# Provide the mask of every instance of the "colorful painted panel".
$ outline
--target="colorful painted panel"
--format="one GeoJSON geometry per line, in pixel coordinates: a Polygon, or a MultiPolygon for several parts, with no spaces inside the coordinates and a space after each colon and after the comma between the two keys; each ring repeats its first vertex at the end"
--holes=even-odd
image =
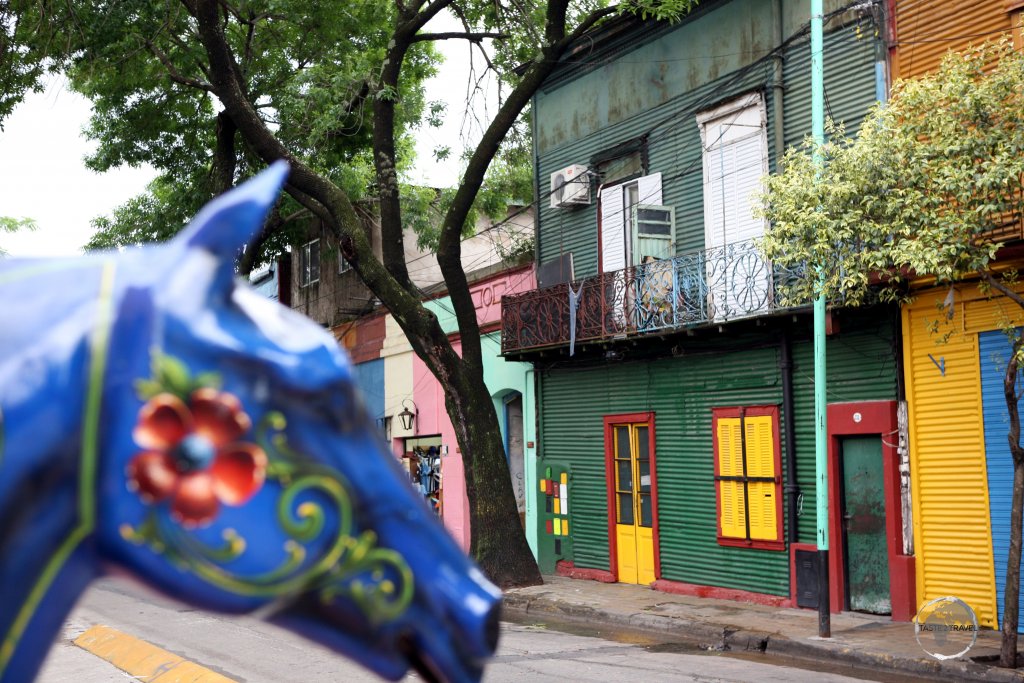
{"type": "Polygon", "coordinates": [[[546,466],[539,469],[539,480],[538,527],[540,531],[539,543],[544,549],[542,555],[546,561],[541,571],[552,572],[557,561],[564,560],[572,560],[572,539],[570,533],[570,522],[569,483],[571,476],[568,469],[558,466],[546,466]]]}

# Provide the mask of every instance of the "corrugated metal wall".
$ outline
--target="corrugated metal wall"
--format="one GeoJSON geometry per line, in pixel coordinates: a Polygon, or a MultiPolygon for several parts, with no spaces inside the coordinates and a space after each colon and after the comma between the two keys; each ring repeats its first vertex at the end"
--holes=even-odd
{"type": "MultiPolygon", "coordinates": [[[[897,394],[896,383],[897,367],[894,348],[895,312],[888,309],[851,309],[835,313],[836,319],[842,330],[838,335],[827,337],[827,399],[829,403],[876,400],[894,400],[897,394]]],[[[803,497],[803,516],[798,520],[800,542],[816,543],[814,455],[815,448],[814,411],[814,374],[813,341],[808,337],[794,344],[793,354],[794,370],[794,409],[798,418],[796,424],[796,447],[800,465],[797,478],[803,497]]]]}
{"type": "MultiPolygon", "coordinates": [[[[561,368],[543,371],[540,446],[542,462],[572,468],[571,500],[574,561],[578,567],[609,569],[605,471],[602,417],[609,414],[655,411],[661,566],[663,578],[690,583],[728,587],[778,595],[789,595],[789,568],[787,552],[718,546],[717,537],[711,410],[715,407],[781,404],[782,392],[778,364],[778,349],[771,336],[724,336],[687,344],[683,357],[582,368],[561,368]]],[[[895,398],[895,367],[891,351],[892,325],[886,314],[876,311],[849,319],[849,330],[829,339],[830,400],[889,399],[895,398]]],[[[814,466],[812,382],[813,364],[807,330],[794,349],[798,475],[805,492],[804,515],[800,522],[802,540],[814,540],[813,470],[814,466]]]]}
{"type": "Polygon", "coordinates": [[[1010,13],[1006,10],[1010,3],[999,0],[989,0],[978,2],[961,2],[950,0],[895,0],[896,48],[893,52],[893,78],[910,78],[935,70],[948,50],[961,51],[972,44],[976,45],[990,39],[997,39],[1011,30],[1010,13]]]}
{"type": "MultiPolygon", "coordinates": [[[[1013,463],[1007,439],[1009,421],[1004,392],[1004,380],[1007,361],[1012,351],[1008,338],[1001,330],[979,333],[979,343],[987,477],[990,503],[990,519],[993,547],[992,546],[999,623],[1002,623],[1010,533],[1011,505],[1013,486],[1013,463]]],[[[1018,386],[1024,386],[1024,380],[1018,371],[1018,386]]],[[[1024,632],[1024,624],[1018,624],[1018,632],[1024,632]]],[[[1023,595],[1018,604],[1024,604],[1023,595]]]]}
{"type": "MultiPolygon", "coordinates": [[[[773,61],[766,59],[737,71],[729,72],[668,101],[574,141],[543,150],[536,161],[540,185],[539,220],[540,228],[539,257],[542,264],[567,252],[573,252],[576,278],[597,273],[597,230],[596,187],[591,187],[591,206],[551,209],[547,194],[550,174],[570,164],[587,164],[593,156],[641,135],[648,135],[650,172],[663,172],[663,202],[676,208],[677,254],[704,248],[703,170],[701,140],[695,114],[751,90],[763,91],[767,104],[769,155],[774,170],[775,148],[772,132],[776,114],[773,110],[771,92],[773,61]]],[[[874,30],[869,18],[826,35],[826,90],[829,115],[848,124],[848,130],[854,131],[875,99],[874,50],[874,30]]],[[[787,48],[784,70],[785,88],[785,137],[787,146],[798,143],[810,132],[809,43],[801,38],[787,48]]],[[[537,117],[566,115],[541,95],[536,104],[537,117]]],[[[589,88],[582,80],[562,86],[559,91],[589,88]]],[[[677,40],[672,32],[661,40],[677,40]]],[[[609,72],[617,66],[613,63],[602,68],[609,72]]]]}
{"type": "Polygon", "coordinates": [[[954,317],[941,332],[953,331],[946,343],[938,344],[928,325],[940,317],[936,306],[943,301],[949,289],[931,290],[921,293],[903,312],[904,364],[909,421],[918,603],[946,595],[954,595],[970,603],[983,625],[995,627],[997,618],[984,438],[977,325],[992,330],[995,304],[983,299],[974,288],[964,287],[958,294],[954,317]]]}
{"type": "MultiPolygon", "coordinates": [[[[855,134],[870,106],[876,101],[875,64],[877,58],[875,28],[870,19],[866,18],[843,30],[826,34],[824,38],[824,86],[826,115],[835,121],[844,123],[848,134],[855,134]]],[[[786,147],[800,144],[811,131],[810,52],[808,42],[800,41],[787,50],[783,71],[786,88],[784,96],[784,138],[786,147]]]]}

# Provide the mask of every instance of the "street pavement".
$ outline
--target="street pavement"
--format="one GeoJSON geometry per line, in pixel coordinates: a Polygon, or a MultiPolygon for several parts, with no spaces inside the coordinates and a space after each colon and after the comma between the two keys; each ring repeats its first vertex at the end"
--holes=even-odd
{"type": "Polygon", "coordinates": [[[789,661],[802,660],[809,666],[836,665],[851,667],[865,677],[914,677],[918,680],[1024,682],[1024,672],[1003,669],[973,660],[994,661],[999,652],[1000,633],[982,629],[966,658],[941,662],[924,653],[911,623],[891,622],[891,618],[850,612],[831,615],[831,639],[818,639],[818,615],[816,610],[779,608],[725,600],[670,594],[635,585],[605,583],[547,575],[544,585],[510,590],[505,597],[505,614],[539,619],[551,618],[659,633],[715,651],[762,653],[768,663],[775,654],[789,661]]]}
{"type": "MultiPolygon", "coordinates": [[[[314,683],[333,681],[370,682],[379,678],[335,654],[255,618],[226,616],[197,611],[145,589],[123,578],[106,578],[93,585],[70,616],[38,679],[39,683],[122,683],[137,680],[71,642],[96,624],[106,624],[234,680],[249,683],[314,683]]],[[[748,658],[681,645],[673,638],[600,624],[600,633],[590,626],[569,625],[547,616],[512,614],[517,623],[505,623],[499,652],[486,671],[484,683],[560,683],[620,680],[655,681],[755,681],[797,683],[853,683],[854,678],[812,669],[822,669],[821,663],[804,664],[804,669],[774,665],[762,657],[748,658]]],[[[897,681],[894,677],[865,677],[871,680],[897,681]]],[[[571,582],[570,591],[583,582],[571,582]]],[[[405,681],[419,680],[412,674],[405,681]]]]}

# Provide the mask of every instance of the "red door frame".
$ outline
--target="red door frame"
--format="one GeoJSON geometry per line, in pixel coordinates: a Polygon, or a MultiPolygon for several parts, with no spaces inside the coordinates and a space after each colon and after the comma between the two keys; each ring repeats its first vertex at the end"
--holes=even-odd
{"type": "Polygon", "coordinates": [[[654,547],[655,580],[661,579],[660,554],[655,442],[655,412],[608,415],[603,417],[604,429],[607,507],[608,513],[609,569],[614,581],[618,582],[616,525],[616,512],[613,425],[629,423],[647,423],[650,460],[652,519],[652,532],[654,547]]]}
{"type": "Polygon", "coordinates": [[[916,612],[915,600],[916,588],[913,556],[903,555],[902,540],[903,525],[900,488],[897,401],[868,401],[851,403],[829,404],[827,408],[828,433],[829,521],[830,548],[829,557],[830,591],[830,607],[832,612],[841,612],[845,606],[846,573],[844,560],[845,550],[842,533],[840,462],[840,441],[842,437],[861,435],[879,435],[881,439],[886,533],[893,621],[909,621],[916,612]]]}

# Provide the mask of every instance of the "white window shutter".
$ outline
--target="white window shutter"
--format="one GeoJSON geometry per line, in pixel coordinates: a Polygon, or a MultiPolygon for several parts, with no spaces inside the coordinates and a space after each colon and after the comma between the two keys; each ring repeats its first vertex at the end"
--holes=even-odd
{"type": "Polygon", "coordinates": [[[764,229],[764,221],[753,216],[754,195],[760,188],[760,180],[764,172],[764,161],[761,136],[753,135],[725,144],[719,145],[706,152],[707,176],[705,186],[705,220],[706,248],[713,248],[762,236],[764,229]]]}
{"type": "Polygon", "coordinates": [[[601,219],[601,271],[605,273],[625,268],[625,254],[623,200],[622,184],[602,188],[600,195],[601,219]]]}
{"type": "MultiPolygon", "coordinates": [[[[635,235],[626,233],[624,196],[623,188],[631,183],[623,183],[603,188],[600,195],[601,209],[601,229],[602,249],[601,270],[605,273],[622,269],[628,266],[625,246],[628,240],[632,245],[635,235]]],[[[638,204],[662,205],[662,174],[658,172],[636,179],[637,190],[638,204]]]]}
{"type": "Polygon", "coordinates": [[[638,178],[638,193],[639,199],[638,203],[652,205],[662,205],[662,174],[658,172],[638,178]]]}

